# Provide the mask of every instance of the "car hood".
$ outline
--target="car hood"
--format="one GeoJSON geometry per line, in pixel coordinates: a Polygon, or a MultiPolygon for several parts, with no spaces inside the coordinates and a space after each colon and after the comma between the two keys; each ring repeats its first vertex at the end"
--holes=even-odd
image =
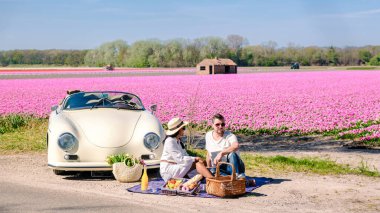
{"type": "Polygon", "coordinates": [[[141,116],[141,111],[109,109],[105,108],[96,108],[98,109],[86,110],[65,111],[65,115],[81,130],[82,135],[91,143],[97,146],[105,148],[115,148],[120,147],[125,145],[129,142],[133,135],[135,127],[141,116]]]}

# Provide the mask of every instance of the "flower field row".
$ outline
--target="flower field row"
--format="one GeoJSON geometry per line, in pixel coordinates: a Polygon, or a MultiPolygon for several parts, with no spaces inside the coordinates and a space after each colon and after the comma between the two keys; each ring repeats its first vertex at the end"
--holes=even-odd
{"type": "Polygon", "coordinates": [[[355,129],[347,131],[346,131],[339,133],[339,136],[343,138],[352,135],[354,136],[359,135],[366,135],[370,133],[376,132],[376,131],[380,132],[380,126],[378,123],[377,125],[373,125],[368,127],[355,129]]]}
{"type": "Polygon", "coordinates": [[[379,131],[375,131],[377,132],[374,132],[371,134],[360,138],[360,141],[367,142],[376,141],[378,142],[380,138],[380,133],[379,131]]]}
{"type": "Polygon", "coordinates": [[[48,116],[51,105],[56,105],[66,95],[66,90],[77,89],[92,91],[101,90],[115,90],[126,91],[137,94],[142,100],[146,107],[152,104],[158,104],[157,115],[162,122],[166,122],[175,116],[181,116],[195,123],[202,124],[209,121],[210,117],[218,112],[226,116],[228,127],[232,129],[251,130],[275,129],[280,133],[294,132],[305,133],[317,131],[321,132],[349,128],[359,121],[365,122],[380,119],[380,71],[362,71],[358,72],[350,71],[332,72],[263,73],[250,74],[203,76],[190,75],[98,78],[26,79],[0,80],[0,115],[15,113],[21,113],[34,114],[38,116],[48,116]]]}
{"type": "Polygon", "coordinates": [[[373,125],[366,127],[354,127],[356,128],[351,130],[340,132],[338,135],[339,138],[348,139],[352,139],[357,140],[362,142],[371,141],[380,141],[380,124],[373,124],[373,125]]]}

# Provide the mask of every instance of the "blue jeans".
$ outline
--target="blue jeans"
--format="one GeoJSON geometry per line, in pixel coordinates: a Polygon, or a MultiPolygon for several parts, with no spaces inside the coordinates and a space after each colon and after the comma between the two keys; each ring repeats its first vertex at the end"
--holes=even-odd
{"type": "MultiPolygon", "coordinates": [[[[232,152],[227,155],[227,162],[235,166],[235,173],[242,174],[240,173],[245,173],[245,167],[244,163],[236,152],[232,152]]],[[[232,170],[231,166],[225,164],[221,164],[223,165],[220,165],[220,169],[221,175],[230,175],[232,174],[232,170]]]]}

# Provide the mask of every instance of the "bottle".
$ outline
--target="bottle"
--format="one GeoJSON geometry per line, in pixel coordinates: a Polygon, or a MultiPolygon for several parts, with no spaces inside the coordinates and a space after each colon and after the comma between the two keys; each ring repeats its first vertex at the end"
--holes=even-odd
{"type": "Polygon", "coordinates": [[[148,188],[148,182],[149,182],[148,180],[147,169],[145,165],[144,166],[144,170],[141,180],[141,191],[146,191],[148,188]]]}

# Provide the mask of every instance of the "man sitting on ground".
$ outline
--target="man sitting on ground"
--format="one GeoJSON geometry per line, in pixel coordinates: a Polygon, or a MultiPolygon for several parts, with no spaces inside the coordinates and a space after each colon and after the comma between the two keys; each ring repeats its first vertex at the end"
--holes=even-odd
{"type": "MultiPolygon", "coordinates": [[[[225,131],[225,118],[221,114],[217,114],[212,117],[212,124],[213,130],[206,133],[205,139],[206,143],[207,156],[206,160],[207,164],[207,167],[215,167],[219,161],[227,162],[235,166],[235,171],[239,177],[245,177],[245,166],[239,155],[239,144],[237,138],[234,134],[229,131],[225,131]]],[[[232,175],[232,168],[224,164],[220,166],[220,171],[228,175],[232,175]]]]}

